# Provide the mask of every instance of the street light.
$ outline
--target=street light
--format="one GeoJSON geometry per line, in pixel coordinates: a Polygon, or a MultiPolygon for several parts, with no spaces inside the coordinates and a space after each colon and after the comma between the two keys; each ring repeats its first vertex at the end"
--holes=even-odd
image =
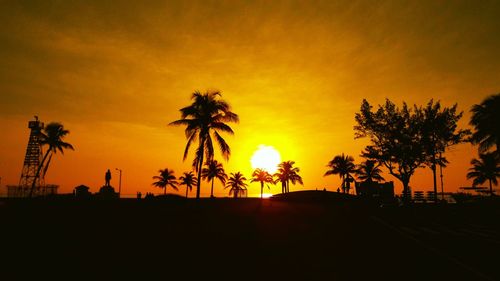
{"type": "Polygon", "coordinates": [[[121,169],[115,168],[118,172],[119,170],[119,189],[118,194],[119,192],[119,197],[121,197],[121,185],[122,171],[121,169]]]}

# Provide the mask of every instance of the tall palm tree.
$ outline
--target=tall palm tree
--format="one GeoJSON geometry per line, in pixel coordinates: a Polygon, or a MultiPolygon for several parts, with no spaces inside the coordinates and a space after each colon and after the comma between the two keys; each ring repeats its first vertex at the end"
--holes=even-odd
{"type": "Polygon", "coordinates": [[[263,191],[264,183],[274,183],[273,177],[267,171],[258,168],[257,170],[256,168],[252,174],[252,177],[251,182],[260,182],[261,186],[261,200],[263,197],[263,191]]]}
{"type": "Polygon", "coordinates": [[[32,197],[33,192],[38,179],[40,178],[41,172],[43,166],[43,176],[45,176],[52,158],[52,155],[59,151],[63,154],[65,149],[69,149],[74,150],[74,147],[69,143],[63,141],[64,138],[69,134],[69,130],[66,130],[62,124],[55,122],[50,122],[43,130],[43,132],[40,132],[40,142],[42,146],[48,145],[48,148],[44,155],[42,160],[37,170],[30,190],[29,197],[32,197]]]}
{"type": "Polygon", "coordinates": [[[497,177],[498,179],[500,176],[500,168],[499,157],[494,153],[488,153],[484,154],[479,154],[480,159],[474,159],[470,162],[472,166],[467,174],[467,179],[473,179],[473,186],[481,184],[489,180],[490,195],[492,196],[494,195],[492,185],[498,185],[497,177]]]}
{"type": "Polygon", "coordinates": [[[240,194],[245,194],[247,190],[247,188],[246,190],[247,185],[245,182],[247,179],[239,172],[235,173],[231,173],[226,185],[226,188],[230,188],[229,192],[229,196],[233,195],[235,199],[236,197],[237,199],[240,194]]]}
{"type": "Polygon", "coordinates": [[[350,183],[352,179],[351,173],[355,173],[355,168],[354,159],[352,156],[346,155],[345,156],[343,152],[342,155],[338,155],[333,158],[327,165],[330,169],[323,176],[334,175],[338,174],[342,182],[342,189],[343,193],[349,192],[350,187],[350,183]]]}
{"type": "Polygon", "coordinates": [[[188,191],[191,191],[194,184],[195,186],[197,181],[197,180],[194,174],[190,171],[191,172],[185,172],[182,174],[184,175],[179,178],[180,182],[181,180],[180,185],[185,185],[186,187],[186,198],[188,198],[188,191]]]}
{"type": "Polygon", "coordinates": [[[167,168],[164,169],[160,170],[159,171],[160,176],[153,176],[153,179],[156,180],[153,184],[154,186],[165,189],[164,190],[164,195],[166,195],[166,192],[167,186],[170,186],[177,191],[178,189],[177,187],[178,183],[174,174],[174,171],[167,168]]]}
{"type": "Polygon", "coordinates": [[[276,183],[281,181],[282,187],[282,193],[287,193],[289,192],[289,188],[290,182],[295,185],[297,183],[303,185],[303,181],[301,177],[298,173],[300,172],[300,168],[292,166],[296,163],[293,161],[284,161],[278,165],[278,170],[273,176],[277,178],[276,183]]]}
{"type": "Polygon", "coordinates": [[[379,168],[380,164],[375,161],[371,160],[365,160],[367,161],[363,162],[357,166],[355,171],[354,172],[359,180],[369,182],[383,181],[385,179],[380,175],[383,171],[379,168]]]}
{"type": "Polygon", "coordinates": [[[199,92],[195,92],[192,96],[192,104],[181,109],[181,119],[170,123],[170,125],[181,125],[186,126],[185,132],[187,139],[187,144],[184,153],[183,160],[186,160],[191,144],[198,139],[198,147],[195,154],[193,165],[197,174],[197,185],[196,198],[199,199],[200,193],[201,175],[204,157],[208,160],[212,160],[214,155],[212,135],[218,144],[224,158],[228,160],[231,152],[229,146],[219,133],[223,132],[234,134],[233,130],[225,123],[230,122],[239,122],[238,115],[232,112],[229,104],[220,98],[221,94],[218,92],[207,92],[203,94],[199,92]]]}
{"type": "Polygon", "coordinates": [[[227,177],[227,176],[224,170],[222,163],[220,163],[216,160],[210,160],[205,163],[206,167],[202,169],[201,176],[204,180],[211,181],[211,198],[213,198],[214,197],[213,192],[214,183],[214,179],[218,179],[224,187],[227,177]]]}
{"type": "Polygon", "coordinates": [[[479,144],[479,150],[481,154],[489,150],[491,147],[496,146],[496,152],[499,153],[500,149],[500,127],[498,124],[498,120],[500,120],[500,94],[496,94],[488,97],[481,104],[473,106],[471,110],[472,116],[470,122],[470,124],[474,126],[475,130],[471,139],[474,144],[479,144]]]}

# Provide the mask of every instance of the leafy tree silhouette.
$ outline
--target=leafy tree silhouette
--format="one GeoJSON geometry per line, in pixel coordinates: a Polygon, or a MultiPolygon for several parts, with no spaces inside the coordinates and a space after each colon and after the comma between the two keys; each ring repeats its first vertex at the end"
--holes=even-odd
{"type": "Polygon", "coordinates": [[[298,167],[294,167],[292,166],[296,163],[293,161],[283,161],[285,162],[281,162],[278,166],[278,169],[274,176],[276,179],[275,183],[280,182],[281,182],[282,188],[282,193],[288,193],[289,191],[289,185],[291,181],[294,185],[297,183],[301,183],[299,184],[303,185],[303,181],[301,177],[298,173],[301,171],[298,167]]]}
{"type": "Polygon", "coordinates": [[[482,184],[487,181],[489,182],[490,194],[492,197],[494,194],[492,185],[498,185],[497,177],[498,179],[500,176],[500,167],[499,158],[496,153],[490,152],[492,153],[479,154],[479,159],[474,159],[470,162],[472,166],[467,174],[467,179],[473,179],[473,186],[477,185],[482,184]]]}
{"type": "Polygon", "coordinates": [[[233,195],[234,198],[239,198],[237,197],[241,194],[245,194],[247,185],[245,182],[247,179],[239,172],[235,173],[231,173],[226,185],[226,188],[230,188],[229,192],[229,196],[233,195]]]}
{"type": "Polygon", "coordinates": [[[372,112],[372,107],[367,100],[363,100],[361,107],[360,112],[355,114],[355,118],[357,125],[355,125],[355,138],[369,137],[371,142],[362,153],[362,157],[379,162],[387,168],[390,174],[402,182],[403,186],[403,198],[407,203],[410,198],[409,182],[416,169],[423,165],[426,161],[426,148],[423,139],[422,133],[423,119],[421,115],[410,109],[405,102],[401,109],[387,99],[384,105],[378,107],[378,111],[372,112]]]}
{"type": "Polygon", "coordinates": [[[208,181],[211,181],[211,198],[213,198],[214,197],[213,192],[214,183],[214,179],[218,179],[222,184],[224,186],[227,179],[227,176],[224,170],[222,163],[220,163],[216,160],[210,160],[205,163],[206,167],[202,169],[202,173],[201,174],[202,178],[208,181]]]}
{"type": "MultiPolygon", "coordinates": [[[[273,176],[266,171],[258,168],[253,171],[252,176],[251,182],[260,182],[261,186],[261,200],[263,197],[263,191],[264,183],[274,183],[273,176]]],[[[266,186],[269,188],[269,185],[266,186]]]]}
{"type": "Polygon", "coordinates": [[[341,179],[342,183],[342,189],[343,193],[349,193],[350,183],[352,178],[351,173],[355,173],[355,168],[354,159],[352,156],[346,155],[345,156],[343,152],[342,155],[338,155],[333,158],[327,165],[330,169],[323,176],[334,175],[338,174],[341,179]]]}
{"type": "Polygon", "coordinates": [[[197,182],[196,198],[200,199],[200,193],[201,175],[204,158],[206,155],[206,160],[212,160],[214,155],[212,135],[218,144],[224,158],[228,160],[231,152],[229,146],[218,132],[225,132],[230,134],[234,134],[233,130],[225,123],[230,122],[239,122],[238,115],[232,112],[229,104],[220,98],[221,94],[218,92],[207,92],[203,94],[199,92],[195,92],[192,96],[192,104],[181,109],[181,119],[170,123],[170,125],[181,125],[186,126],[185,133],[188,140],[184,153],[183,160],[187,158],[188,151],[191,145],[194,141],[198,140],[198,146],[193,163],[195,169],[198,177],[197,182]]]}
{"type": "Polygon", "coordinates": [[[496,94],[488,97],[478,105],[474,105],[471,110],[472,116],[470,121],[470,125],[474,126],[475,130],[471,139],[473,144],[479,144],[479,152],[482,153],[486,152],[495,145],[496,147],[496,153],[500,155],[500,127],[498,123],[500,119],[500,94],[496,94]]]}
{"type": "Polygon", "coordinates": [[[188,198],[188,191],[191,191],[194,184],[195,186],[197,181],[197,180],[194,174],[190,171],[191,172],[185,172],[184,171],[183,176],[179,177],[180,183],[180,185],[185,185],[186,187],[186,198],[188,198]]]}
{"type": "Polygon", "coordinates": [[[164,195],[166,195],[166,192],[167,186],[170,186],[177,191],[178,189],[177,187],[178,183],[174,174],[174,171],[167,168],[164,169],[160,170],[159,171],[160,176],[153,176],[153,179],[156,180],[153,184],[154,186],[165,189],[164,190],[164,195]]]}
{"type": "Polygon", "coordinates": [[[65,149],[69,149],[74,150],[74,147],[70,144],[62,140],[69,134],[69,130],[66,130],[62,124],[55,122],[50,122],[43,130],[43,132],[40,132],[40,142],[42,146],[48,145],[48,149],[45,153],[41,162],[37,170],[30,190],[29,197],[32,197],[36,182],[40,176],[43,166],[43,176],[45,176],[51,161],[53,155],[59,150],[63,155],[65,149]]]}

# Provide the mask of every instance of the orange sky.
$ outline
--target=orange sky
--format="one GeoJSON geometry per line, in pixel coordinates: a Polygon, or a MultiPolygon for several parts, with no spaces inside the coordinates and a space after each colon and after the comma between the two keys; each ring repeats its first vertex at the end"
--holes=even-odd
{"type": "MultiPolygon", "coordinates": [[[[462,127],[467,128],[470,106],[499,91],[500,69],[499,4],[486,1],[416,1],[409,3],[397,1],[172,1],[168,4],[157,2],[123,2],[117,5],[88,1],[40,1],[27,4],[2,2],[0,13],[0,119],[4,131],[0,149],[0,169],[1,185],[18,183],[29,132],[26,124],[36,113],[44,122],[61,121],[71,132],[67,139],[76,149],[54,159],[46,177],[47,182],[59,184],[62,192],[70,192],[75,185],[86,184],[95,192],[104,182],[104,173],[109,168],[113,170],[112,184],[118,186],[116,167],[123,169],[123,193],[158,191],[150,183],[160,167],[174,169],[177,175],[190,168],[191,161],[181,162],[185,139],[182,128],[168,127],[168,123],[180,117],[178,110],[189,103],[190,94],[196,90],[218,89],[240,117],[241,123],[233,126],[236,135],[225,137],[232,149],[232,158],[225,165],[227,172],[242,171],[249,179],[251,172],[250,157],[259,144],[271,145],[280,151],[283,160],[295,160],[300,169],[306,186],[290,188],[323,189],[336,190],[340,182],[337,177],[323,177],[326,163],[335,155],[343,152],[354,156],[357,162],[367,140],[354,140],[354,115],[364,97],[374,104],[382,103],[386,97],[394,101],[423,104],[431,98],[440,99],[445,106],[457,102],[465,112],[462,127]]],[[[477,152],[468,144],[455,147],[446,155],[451,163],[445,170],[445,188],[450,191],[469,184],[465,179],[469,161],[477,152]]],[[[414,190],[429,190],[433,184],[429,169],[419,169],[410,184],[414,190]]],[[[228,193],[216,183],[215,194],[223,197],[228,193]]],[[[259,184],[250,184],[250,193],[259,193],[259,184]]],[[[207,183],[202,190],[202,195],[210,191],[207,183]]],[[[388,180],[396,180],[391,175],[384,175],[388,180]]],[[[401,185],[395,181],[399,193],[401,185]]]]}

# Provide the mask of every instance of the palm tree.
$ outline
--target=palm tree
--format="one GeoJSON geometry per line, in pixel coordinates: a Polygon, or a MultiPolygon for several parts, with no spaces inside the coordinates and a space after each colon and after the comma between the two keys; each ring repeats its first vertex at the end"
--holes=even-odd
{"type": "Polygon", "coordinates": [[[355,168],[354,159],[352,156],[346,155],[345,156],[343,152],[342,155],[338,155],[333,158],[327,165],[330,169],[323,175],[325,176],[338,174],[342,182],[342,189],[343,193],[349,192],[350,187],[350,183],[352,179],[351,173],[355,173],[355,168]]]}
{"type": "Polygon", "coordinates": [[[247,179],[239,172],[235,173],[231,173],[226,185],[226,188],[230,188],[229,192],[229,196],[233,195],[235,197],[233,198],[238,198],[239,194],[241,193],[244,195],[247,190],[247,188],[246,190],[247,185],[245,182],[247,179]]]}
{"type": "Polygon", "coordinates": [[[214,155],[212,135],[218,144],[224,158],[228,160],[231,152],[230,147],[218,132],[225,132],[230,134],[234,134],[233,130],[225,123],[230,122],[239,122],[238,116],[232,112],[229,104],[225,101],[220,99],[221,95],[219,92],[207,92],[203,94],[199,92],[195,92],[192,96],[192,104],[181,109],[181,119],[170,123],[170,125],[181,125],[186,126],[185,133],[188,141],[184,153],[183,160],[186,159],[191,145],[197,138],[198,142],[198,147],[195,154],[193,165],[197,174],[197,185],[196,198],[200,199],[200,193],[201,175],[204,158],[206,155],[206,160],[212,160],[214,155]]]}
{"type": "Polygon", "coordinates": [[[491,147],[496,146],[496,152],[499,153],[500,149],[500,127],[498,124],[498,120],[500,120],[500,94],[496,94],[488,97],[481,104],[473,106],[471,110],[472,115],[470,123],[475,129],[471,139],[474,144],[479,144],[479,150],[481,154],[489,150],[491,147]]]}
{"type": "Polygon", "coordinates": [[[213,194],[214,180],[217,178],[222,184],[224,187],[227,177],[227,176],[224,170],[222,163],[220,163],[216,160],[210,160],[205,163],[206,168],[203,168],[201,173],[201,177],[206,180],[211,182],[211,198],[215,197],[214,196],[213,194]]]}
{"type": "Polygon", "coordinates": [[[354,172],[357,176],[358,179],[362,181],[369,182],[383,181],[385,179],[380,175],[383,171],[379,168],[380,164],[375,161],[371,160],[366,160],[366,161],[359,164],[354,172]]]}
{"type": "MultiPolygon", "coordinates": [[[[415,109],[417,115],[421,121],[421,142],[424,146],[426,158],[425,164],[431,169],[433,177],[434,203],[438,203],[437,198],[438,191],[437,188],[437,165],[442,171],[442,167],[445,167],[448,162],[443,155],[449,147],[464,142],[470,134],[469,130],[458,129],[457,125],[463,114],[462,112],[457,113],[457,103],[450,107],[442,107],[439,101],[435,102],[431,99],[425,107],[415,109]]],[[[442,185],[442,196],[444,199],[444,191],[442,185]]]]}
{"type": "Polygon", "coordinates": [[[178,190],[177,185],[178,183],[174,174],[174,171],[167,168],[166,168],[162,170],[159,170],[159,176],[153,176],[153,179],[157,181],[153,183],[154,186],[165,189],[164,190],[164,195],[166,195],[166,190],[167,186],[170,186],[177,191],[178,190]]]}
{"type": "Polygon", "coordinates": [[[30,190],[29,197],[32,197],[33,192],[38,179],[40,178],[40,174],[43,166],[44,170],[42,175],[45,176],[52,158],[52,155],[59,151],[63,154],[65,149],[69,149],[74,150],[74,147],[70,144],[62,140],[69,134],[69,130],[64,129],[63,125],[59,123],[55,122],[51,122],[44,128],[44,132],[40,132],[39,136],[41,145],[49,145],[48,149],[45,153],[41,162],[37,170],[30,190]]]}
{"type": "Polygon", "coordinates": [[[281,181],[282,187],[282,193],[286,193],[289,192],[289,185],[291,181],[294,186],[297,182],[303,185],[302,177],[297,174],[301,171],[298,167],[294,167],[292,166],[296,163],[293,161],[284,161],[278,165],[278,171],[273,176],[277,178],[276,183],[281,181]]]}
{"type": "Polygon", "coordinates": [[[251,182],[260,182],[261,186],[261,200],[263,197],[263,191],[264,183],[274,183],[273,177],[266,171],[262,169],[255,169],[253,173],[252,172],[252,177],[251,182]]]}
{"type": "Polygon", "coordinates": [[[191,172],[184,172],[182,176],[179,178],[180,182],[181,180],[180,185],[185,185],[186,187],[186,198],[188,198],[188,191],[190,191],[192,190],[192,186],[196,184],[197,180],[194,174],[190,171],[191,172]]]}
{"type": "Polygon", "coordinates": [[[498,155],[495,153],[488,153],[484,154],[479,154],[480,159],[473,159],[471,162],[472,167],[468,170],[467,179],[473,179],[473,186],[481,184],[489,180],[490,195],[492,196],[494,195],[492,185],[497,185],[498,183],[497,178],[500,177],[500,165],[498,155]]]}

